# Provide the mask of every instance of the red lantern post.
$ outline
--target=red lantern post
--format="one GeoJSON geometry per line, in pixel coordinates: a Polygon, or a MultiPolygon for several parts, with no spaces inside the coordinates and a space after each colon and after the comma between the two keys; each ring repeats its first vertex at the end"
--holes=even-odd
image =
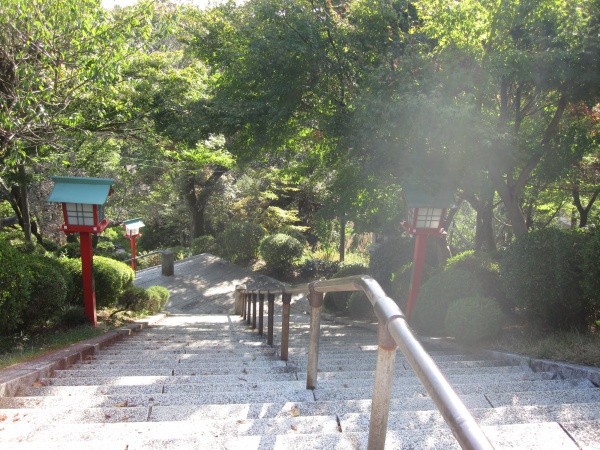
{"type": "Polygon", "coordinates": [[[403,196],[407,206],[407,220],[402,224],[410,235],[415,237],[415,246],[413,258],[413,271],[409,290],[407,307],[405,313],[408,320],[416,305],[422,280],[428,235],[440,236],[444,235],[443,223],[447,205],[451,205],[455,201],[453,196],[450,192],[439,193],[435,195],[410,187],[404,187],[403,196]]]}
{"type": "Polygon", "coordinates": [[[140,218],[128,220],[123,222],[123,224],[125,231],[124,237],[130,240],[131,252],[132,252],[131,267],[135,271],[137,267],[136,252],[136,238],[140,237],[142,236],[139,231],[141,227],[145,226],[140,218]]]}
{"type": "Polygon", "coordinates": [[[113,179],[73,177],[63,177],[53,176],[54,187],[47,201],[62,203],[64,225],[59,229],[67,234],[80,233],[80,248],[82,264],[82,269],[84,304],[84,309],[86,316],[93,325],[97,327],[96,304],[93,275],[93,251],[91,234],[100,234],[108,225],[108,221],[104,215],[104,204],[112,191],[113,179]]]}

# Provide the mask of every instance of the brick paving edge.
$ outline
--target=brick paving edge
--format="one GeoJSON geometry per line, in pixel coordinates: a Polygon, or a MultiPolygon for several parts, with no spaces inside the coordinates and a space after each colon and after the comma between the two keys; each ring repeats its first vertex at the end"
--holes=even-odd
{"type": "Polygon", "coordinates": [[[147,328],[167,316],[167,312],[137,320],[129,325],[116,329],[99,336],[73,344],[65,348],[54,351],[22,363],[18,363],[0,370],[0,397],[9,397],[14,396],[22,385],[29,385],[42,378],[50,377],[55,370],[62,370],[96,353],[106,347],[128,336],[147,328]]]}

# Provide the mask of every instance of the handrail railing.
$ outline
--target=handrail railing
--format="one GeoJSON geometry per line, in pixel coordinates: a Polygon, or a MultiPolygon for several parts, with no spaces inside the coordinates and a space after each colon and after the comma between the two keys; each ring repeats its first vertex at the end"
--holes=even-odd
{"type": "Polygon", "coordinates": [[[385,445],[396,352],[398,346],[432,399],[460,445],[464,449],[493,449],[491,444],[461,400],[430,356],[420,344],[410,329],[404,315],[396,303],[388,297],[378,283],[370,276],[352,276],[292,286],[237,286],[235,312],[241,315],[253,328],[257,328],[257,302],[259,318],[258,332],[263,335],[262,321],[265,293],[268,301],[268,344],[273,346],[273,315],[275,295],[282,295],[283,311],[282,318],[281,359],[287,361],[288,355],[290,308],[292,294],[308,294],[308,300],[311,307],[308,362],[307,373],[307,389],[315,389],[317,384],[318,357],[320,330],[320,315],[323,302],[323,294],[327,292],[363,291],[373,306],[378,322],[378,347],[369,431],[368,450],[383,450],[385,445]]]}

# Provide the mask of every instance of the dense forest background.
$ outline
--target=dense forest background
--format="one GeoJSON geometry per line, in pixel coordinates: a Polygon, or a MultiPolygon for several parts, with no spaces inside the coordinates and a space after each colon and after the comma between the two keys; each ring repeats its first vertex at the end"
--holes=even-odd
{"type": "MultiPolygon", "coordinates": [[[[302,234],[314,260],[343,260],[347,253],[367,260],[372,237],[393,240],[402,235],[405,207],[401,195],[403,185],[418,184],[424,189],[451,191],[455,196],[444,225],[449,234],[439,242],[439,261],[468,250],[492,254],[512,248],[536,230],[559,229],[590,233],[599,223],[600,163],[599,130],[600,60],[600,0],[465,0],[453,2],[434,0],[249,0],[241,4],[231,1],[200,9],[192,4],[163,1],[140,2],[127,8],[102,9],[99,0],[60,2],[45,0],[5,0],[0,7],[0,211],[4,231],[19,230],[25,241],[64,243],[65,236],[56,231],[63,221],[59,206],[45,202],[52,187],[50,175],[115,178],[115,194],[108,199],[106,214],[115,226],[104,234],[117,240],[122,221],[140,217],[146,225],[138,245],[143,253],[159,249],[219,244],[219,238],[232,224],[249,223],[260,225],[267,235],[290,229],[302,234]]],[[[576,244],[595,255],[589,240],[576,244]]]]}

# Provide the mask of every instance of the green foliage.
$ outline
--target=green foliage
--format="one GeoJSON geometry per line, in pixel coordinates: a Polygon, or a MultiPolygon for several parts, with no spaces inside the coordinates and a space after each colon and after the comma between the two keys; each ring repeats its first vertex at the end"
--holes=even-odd
{"type": "Polygon", "coordinates": [[[366,320],[372,320],[375,316],[374,312],[373,307],[364,292],[360,291],[352,292],[348,300],[348,311],[351,317],[355,319],[366,320]]]}
{"type": "Polygon", "coordinates": [[[157,313],[161,311],[167,303],[170,297],[170,293],[166,287],[156,285],[158,286],[151,286],[146,289],[148,293],[150,298],[149,303],[147,309],[153,313],[157,313]]]}
{"type": "MultiPolygon", "coordinates": [[[[350,292],[327,292],[324,297],[324,305],[326,310],[344,312],[347,310],[349,299],[352,293],[350,292]]],[[[361,264],[354,264],[350,265],[346,265],[336,272],[331,278],[341,278],[351,276],[367,274],[368,270],[366,266],[361,264]]]]}
{"type": "Polygon", "coordinates": [[[478,343],[495,337],[501,332],[504,323],[505,317],[498,303],[493,298],[479,297],[469,297],[460,299],[450,305],[448,309],[444,324],[445,329],[448,335],[455,337],[457,341],[470,344],[478,343]]]}
{"type": "Polygon", "coordinates": [[[147,289],[129,284],[120,294],[117,302],[118,306],[124,310],[139,312],[145,311],[151,313],[156,313],[160,312],[167,302],[169,298],[169,291],[165,288],[161,286],[152,286],[147,289]]]}
{"type": "Polygon", "coordinates": [[[300,277],[305,280],[326,279],[330,279],[339,269],[339,261],[330,261],[319,259],[306,259],[299,267],[300,277]]]}
{"type": "Polygon", "coordinates": [[[257,257],[261,240],[265,237],[266,233],[265,229],[259,225],[251,222],[238,222],[230,225],[220,234],[217,236],[217,240],[224,253],[224,256],[234,262],[247,262],[257,257]]]}
{"type": "Polygon", "coordinates": [[[278,229],[277,233],[285,234],[292,237],[296,239],[304,246],[308,246],[308,241],[305,235],[300,228],[291,225],[287,225],[278,229]]]}
{"type": "Polygon", "coordinates": [[[600,317],[600,265],[598,260],[600,255],[600,230],[597,228],[592,228],[586,233],[582,253],[581,270],[582,276],[582,283],[583,293],[592,313],[592,318],[591,322],[600,317]]]}
{"type": "Polygon", "coordinates": [[[215,237],[209,235],[205,235],[193,239],[192,244],[192,255],[196,255],[204,253],[209,253],[215,255],[219,254],[217,241],[215,237]]]}
{"type": "Polygon", "coordinates": [[[453,268],[434,275],[421,286],[417,303],[412,312],[411,320],[417,330],[425,334],[437,336],[444,334],[444,322],[449,306],[458,299],[481,295],[482,289],[481,284],[475,275],[464,269],[453,268]]]}
{"type": "Polygon", "coordinates": [[[115,304],[121,292],[130,285],[131,285],[135,277],[135,273],[129,265],[106,257],[96,256],[93,264],[97,308],[109,307],[115,304]]]}
{"type": "Polygon", "coordinates": [[[61,312],[58,322],[59,325],[66,328],[73,328],[82,325],[88,324],[89,320],[87,317],[83,306],[68,306],[65,310],[61,312]]]}
{"type": "Polygon", "coordinates": [[[579,234],[554,228],[545,229],[533,231],[516,240],[505,252],[501,268],[501,278],[507,295],[515,304],[519,312],[531,323],[543,327],[564,329],[585,327],[588,310],[581,286],[580,258],[579,249],[582,240],[579,234]]]}
{"type": "Polygon", "coordinates": [[[514,303],[506,297],[500,277],[500,261],[501,255],[498,253],[491,254],[486,252],[478,252],[473,250],[469,250],[454,256],[447,261],[444,270],[463,269],[470,272],[475,275],[481,284],[483,297],[487,297],[494,298],[502,308],[504,312],[508,314],[512,312],[514,308],[514,303]]]}
{"type": "Polygon", "coordinates": [[[23,323],[23,310],[27,307],[34,283],[28,266],[24,263],[25,259],[23,255],[19,252],[8,242],[0,237],[0,335],[6,335],[19,329],[23,323]]]}
{"type": "Polygon", "coordinates": [[[29,329],[49,323],[57,317],[68,305],[69,300],[68,296],[72,289],[73,282],[70,275],[58,261],[50,258],[29,255],[24,262],[28,267],[32,280],[32,289],[27,308],[24,309],[23,316],[24,327],[29,329]]]}
{"type": "Polygon", "coordinates": [[[404,266],[412,261],[414,250],[414,240],[407,237],[398,237],[376,245],[374,250],[371,254],[369,265],[369,272],[378,282],[386,292],[391,292],[391,287],[392,275],[396,269],[404,266]]]}
{"type": "MultiPolygon", "coordinates": [[[[114,304],[120,292],[127,286],[132,283],[135,274],[129,265],[109,258],[99,256],[95,256],[93,268],[97,308],[108,307],[114,304]]],[[[71,275],[73,282],[73,289],[69,297],[69,304],[75,306],[83,304],[83,283],[81,261],[80,259],[61,258],[59,261],[63,266],[71,275]]]]}
{"type": "Polygon", "coordinates": [[[286,234],[277,233],[266,237],[261,242],[259,248],[259,253],[269,269],[277,273],[285,273],[290,270],[293,266],[302,256],[304,247],[299,240],[286,234]]]}
{"type": "MultiPolygon", "coordinates": [[[[390,296],[398,305],[403,311],[406,311],[409,290],[412,278],[413,266],[412,262],[401,267],[392,275],[392,279],[390,291],[390,296]]],[[[437,270],[429,264],[425,264],[423,270],[423,275],[422,284],[426,282],[437,270]]]]}
{"type": "Polygon", "coordinates": [[[193,253],[192,248],[183,246],[175,246],[170,248],[174,255],[174,260],[181,260],[189,257],[193,255],[193,253]]]}
{"type": "Polygon", "coordinates": [[[116,302],[121,309],[137,312],[147,310],[150,302],[150,295],[147,290],[141,287],[130,285],[122,291],[119,294],[116,302]]]}

